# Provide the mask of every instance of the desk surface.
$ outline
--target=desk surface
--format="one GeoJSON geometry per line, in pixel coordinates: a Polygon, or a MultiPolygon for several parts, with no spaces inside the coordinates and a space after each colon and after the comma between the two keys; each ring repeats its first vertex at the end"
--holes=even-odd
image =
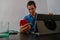
{"type": "Polygon", "coordinates": [[[13,34],[8,37],[10,38],[0,38],[0,40],[60,40],[60,34],[47,35],[41,35],[39,36],[31,34],[23,34],[17,33],[19,34],[13,34]]]}

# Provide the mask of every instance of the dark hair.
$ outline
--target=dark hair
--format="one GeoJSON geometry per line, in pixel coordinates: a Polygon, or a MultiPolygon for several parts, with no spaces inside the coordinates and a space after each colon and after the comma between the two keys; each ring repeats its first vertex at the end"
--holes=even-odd
{"type": "Polygon", "coordinates": [[[34,1],[30,1],[27,3],[27,7],[31,5],[35,5],[34,6],[36,9],[36,5],[34,1]]]}

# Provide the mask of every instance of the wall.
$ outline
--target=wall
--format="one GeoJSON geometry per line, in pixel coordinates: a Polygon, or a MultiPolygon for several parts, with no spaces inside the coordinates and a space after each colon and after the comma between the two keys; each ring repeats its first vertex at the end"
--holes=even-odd
{"type": "MultiPolygon", "coordinates": [[[[20,27],[19,29],[20,25],[19,27],[19,22],[28,12],[26,6],[26,4],[28,0],[23,0],[25,1],[21,0],[0,0],[0,22],[1,22],[5,21],[3,22],[9,22],[9,30],[15,30],[19,31],[20,27]]],[[[6,28],[5,26],[4,29],[6,28]]],[[[3,24],[4,24],[5,23],[3,23],[3,24]]],[[[1,30],[1,29],[0,28],[0,30],[1,30]]]]}
{"type": "Polygon", "coordinates": [[[33,0],[36,2],[37,6],[37,11],[38,13],[49,14],[47,13],[52,12],[56,15],[60,15],[60,7],[59,3],[60,5],[60,0],[33,0]]]}
{"type": "Polygon", "coordinates": [[[37,11],[40,15],[40,13],[44,14],[48,14],[48,9],[47,4],[47,0],[34,0],[36,3],[37,7],[37,11]]]}
{"type": "Polygon", "coordinates": [[[47,0],[48,10],[48,12],[52,12],[51,11],[56,15],[60,15],[60,7],[59,3],[60,5],[60,0],[47,0]]]}

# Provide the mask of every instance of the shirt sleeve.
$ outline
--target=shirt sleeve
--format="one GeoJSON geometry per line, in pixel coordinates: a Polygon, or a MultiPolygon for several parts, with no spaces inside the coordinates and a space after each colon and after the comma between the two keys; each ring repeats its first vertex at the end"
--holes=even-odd
{"type": "Polygon", "coordinates": [[[24,19],[28,20],[27,16],[26,16],[22,19],[24,19]]]}
{"type": "Polygon", "coordinates": [[[24,20],[27,20],[30,25],[29,19],[29,18],[30,17],[26,16],[25,15],[24,20]]]}

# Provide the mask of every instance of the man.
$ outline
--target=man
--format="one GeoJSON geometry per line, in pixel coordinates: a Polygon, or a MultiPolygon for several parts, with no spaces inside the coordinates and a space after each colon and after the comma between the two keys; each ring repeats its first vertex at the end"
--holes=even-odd
{"type": "Polygon", "coordinates": [[[39,32],[37,30],[37,26],[36,22],[37,18],[36,7],[36,5],[34,1],[29,1],[27,4],[27,8],[30,14],[24,17],[24,19],[28,20],[28,23],[29,24],[23,25],[26,26],[25,28],[24,26],[24,29],[21,25],[20,27],[20,32],[39,32]],[[26,28],[29,26],[30,27],[29,29],[26,28]],[[26,25],[29,25],[27,26],[26,25]]]}

